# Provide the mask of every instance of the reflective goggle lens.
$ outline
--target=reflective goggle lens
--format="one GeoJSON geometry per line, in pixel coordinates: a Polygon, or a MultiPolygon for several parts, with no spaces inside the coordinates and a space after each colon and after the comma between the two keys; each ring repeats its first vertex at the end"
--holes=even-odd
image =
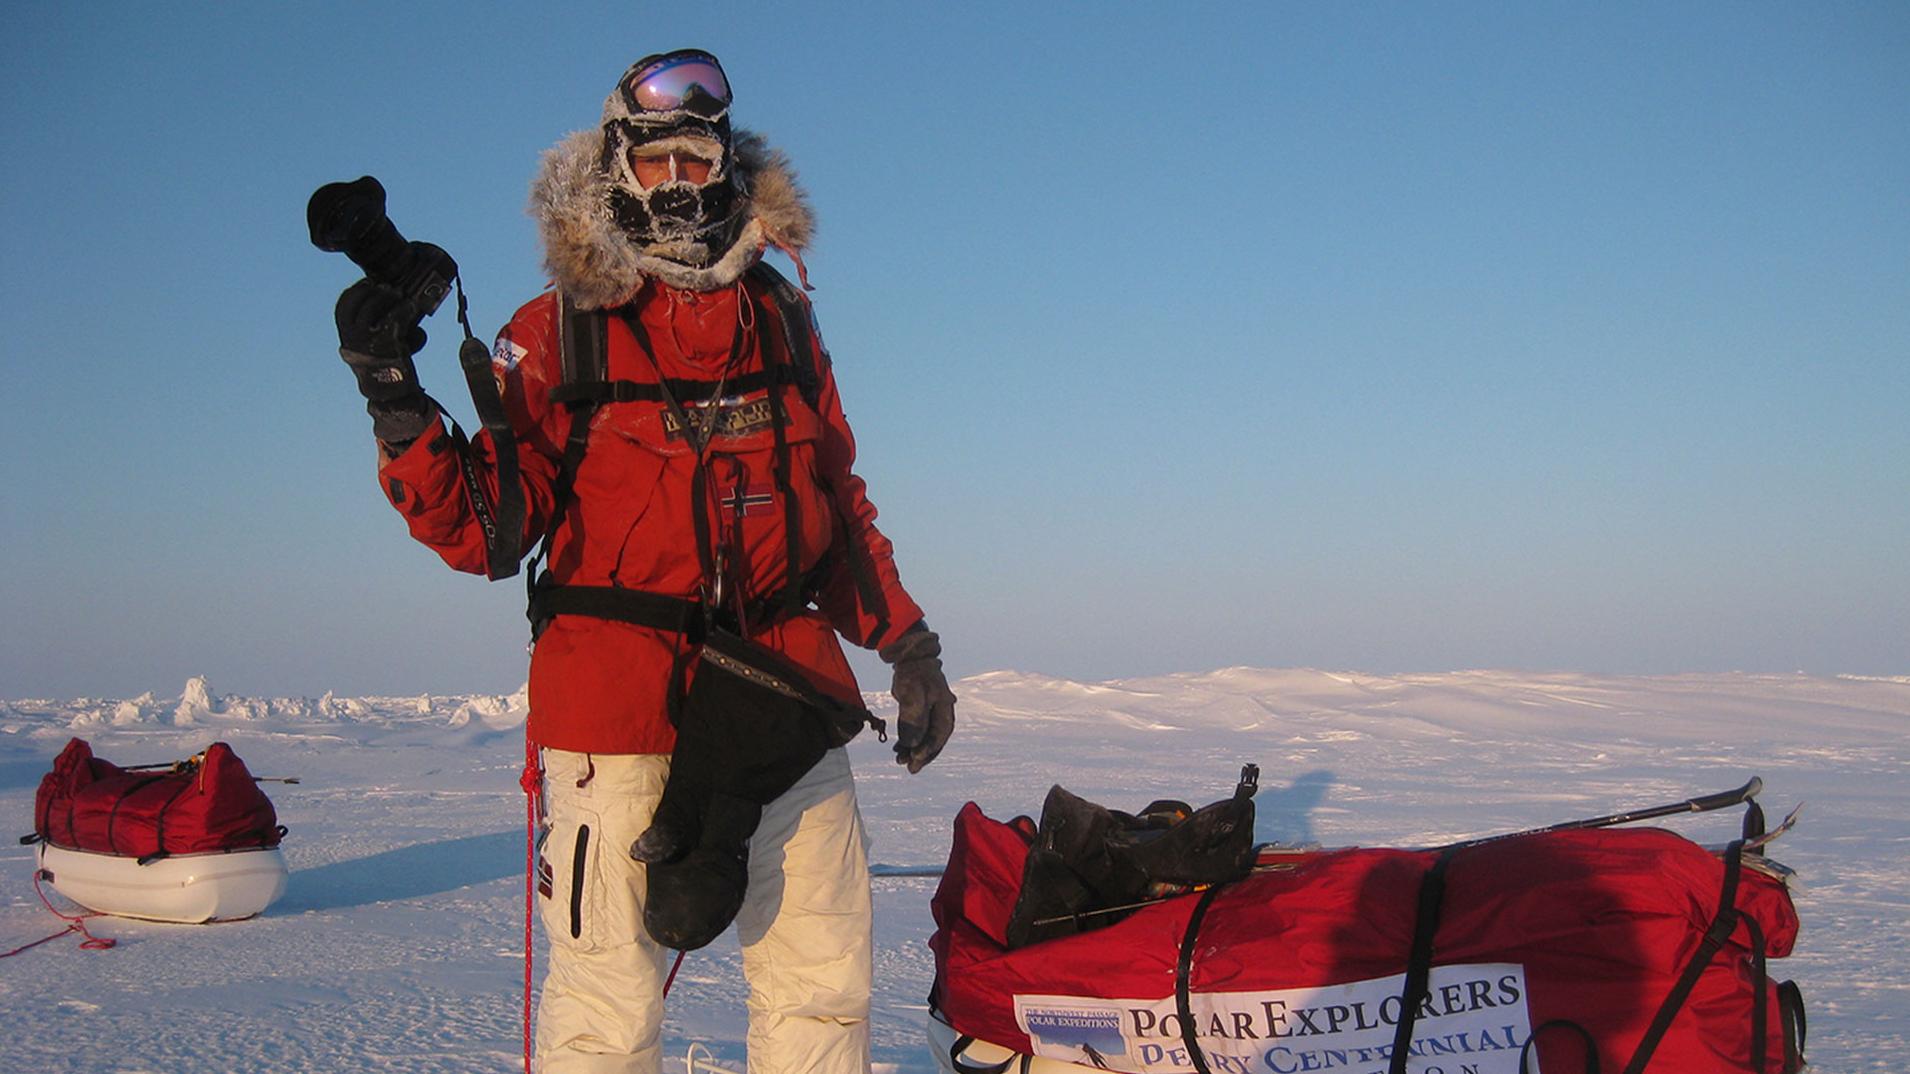
{"type": "Polygon", "coordinates": [[[710,57],[698,54],[667,57],[647,66],[632,75],[625,85],[626,96],[635,107],[647,111],[670,111],[681,107],[693,88],[701,87],[702,91],[726,103],[731,100],[731,91],[723,72],[710,57]]]}

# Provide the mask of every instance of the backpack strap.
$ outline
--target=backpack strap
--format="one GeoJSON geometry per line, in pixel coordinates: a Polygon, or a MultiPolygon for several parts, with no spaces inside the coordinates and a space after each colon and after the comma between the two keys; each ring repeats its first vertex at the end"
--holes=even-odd
{"type": "MultiPolygon", "coordinates": [[[[816,348],[813,316],[800,291],[768,263],[760,261],[749,270],[748,276],[765,289],[774,301],[779,315],[790,374],[806,403],[814,409],[818,407],[824,373],[829,365],[828,355],[816,348]]],[[[852,546],[844,548],[844,557],[862,604],[869,609],[881,609],[871,637],[879,637],[889,629],[887,606],[872,563],[852,546]]]]}
{"type": "MultiPolygon", "coordinates": [[[[759,344],[765,370],[774,367],[786,371],[801,391],[805,380],[812,386],[805,398],[813,410],[821,379],[816,373],[806,310],[793,288],[774,268],[760,261],[747,273],[753,282],[767,290],[775,303],[782,336],[780,348],[759,344]],[[781,360],[773,356],[778,349],[782,351],[781,360]]],[[[772,388],[767,394],[774,440],[773,479],[784,504],[786,613],[793,614],[808,598],[797,592],[801,584],[800,511],[791,481],[791,452],[787,435],[787,412],[780,392],[772,388]]]]}
{"type": "Polygon", "coordinates": [[[604,382],[608,366],[608,311],[579,309],[570,296],[559,292],[559,332],[560,386],[552,390],[552,401],[568,406],[572,417],[554,488],[552,512],[526,573],[527,617],[531,619],[533,643],[550,616],[540,608],[539,594],[544,585],[539,567],[547,561],[554,538],[570,503],[572,484],[586,449],[592,416],[599,400],[582,395],[558,399],[558,393],[575,385],[604,382]]]}
{"type": "Polygon", "coordinates": [[[827,364],[827,356],[818,352],[814,345],[815,337],[813,319],[806,301],[798,290],[774,266],[760,260],[745,273],[749,279],[763,289],[774,301],[779,317],[789,372],[803,399],[813,410],[819,403],[823,372],[827,364]]]}
{"type": "Polygon", "coordinates": [[[560,295],[560,356],[561,378],[559,389],[553,390],[552,402],[564,402],[570,409],[572,420],[556,485],[553,516],[543,538],[546,548],[561,519],[570,498],[571,485],[586,448],[591,417],[599,400],[579,397],[559,401],[555,392],[575,386],[605,382],[608,365],[608,311],[579,309],[569,295],[560,295]]]}

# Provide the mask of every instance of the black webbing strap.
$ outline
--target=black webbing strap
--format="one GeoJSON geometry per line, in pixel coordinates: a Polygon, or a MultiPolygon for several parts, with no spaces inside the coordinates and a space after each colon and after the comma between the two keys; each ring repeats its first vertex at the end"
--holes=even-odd
{"type": "Polygon", "coordinates": [[[1734,932],[1742,916],[1735,905],[1741,873],[1744,841],[1740,839],[1729,844],[1724,856],[1724,875],[1717,913],[1672,989],[1660,1006],[1632,1057],[1624,1068],[1624,1074],[1641,1074],[1705,969],[1734,932]]]}
{"type": "MultiPolygon", "coordinates": [[[[765,288],[775,301],[780,318],[784,341],[794,380],[804,398],[812,407],[818,405],[825,358],[815,349],[807,303],[797,289],[770,264],[759,261],[750,271],[750,276],[765,288]]],[[[877,617],[870,638],[880,637],[889,630],[888,610],[872,563],[853,541],[846,550],[847,565],[863,606],[877,617]]],[[[824,489],[834,507],[836,503],[834,492],[825,482],[824,489]]]]}
{"type": "MultiPolygon", "coordinates": [[[[785,553],[785,591],[792,601],[800,599],[801,545],[800,507],[791,482],[791,451],[787,431],[788,419],[782,392],[772,389],[767,394],[771,412],[771,423],[774,442],[773,480],[784,507],[785,553]]],[[[760,342],[759,349],[765,369],[794,370],[796,361],[794,338],[797,330],[790,323],[792,312],[777,295],[777,318],[782,328],[781,358],[772,357],[779,349],[760,342]]],[[[788,610],[793,612],[798,605],[792,605],[788,610]]]]}
{"type": "MultiPolygon", "coordinates": [[[[537,597],[540,587],[539,566],[549,555],[554,537],[568,509],[572,486],[587,445],[595,402],[581,400],[568,404],[572,418],[554,487],[552,512],[526,574],[527,614],[533,625],[533,642],[550,616],[537,614],[537,597]]],[[[600,311],[580,311],[568,296],[559,294],[559,354],[562,380],[568,384],[575,378],[603,380],[607,366],[606,316],[600,311]]]]}
{"type": "MultiPolygon", "coordinates": [[[[788,547],[785,586],[769,601],[747,602],[741,610],[751,622],[788,617],[805,607],[822,575],[821,564],[806,579],[800,575],[800,506],[793,495],[786,407],[776,387],[794,384],[811,407],[818,404],[821,379],[819,359],[808,326],[805,301],[771,265],[760,262],[749,270],[749,279],[773,298],[780,324],[785,361],[776,362],[773,348],[761,344],[762,369],[713,381],[663,377],[646,331],[634,310],[580,310],[566,297],[560,296],[560,384],[549,391],[549,401],[571,408],[572,422],[556,484],[554,509],[527,577],[528,615],[536,632],[554,614],[597,614],[593,611],[555,610],[549,594],[561,589],[538,579],[537,564],[546,558],[570,500],[572,484],[587,445],[591,417],[596,406],[612,402],[659,401],[668,407],[698,455],[697,475],[693,478],[693,521],[705,583],[711,582],[717,566],[707,518],[710,499],[703,462],[719,423],[713,413],[700,433],[678,399],[713,399],[767,389],[776,444],[775,480],[784,503],[788,547]],[[608,380],[609,318],[620,318],[659,379],[653,381],[608,380]]],[[[619,613],[608,617],[673,630],[679,625],[661,623],[667,609],[642,608],[622,597],[610,597],[619,613]]],[[[866,605],[879,608],[879,592],[866,568],[855,571],[866,605]]],[[[744,341],[743,310],[739,310],[737,333],[732,345],[730,370],[740,363],[744,341]]],[[[746,287],[741,301],[754,302],[746,287]]],[[[583,600],[597,602],[607,599],[591,595],[583,600]]],[[[588,603],[582,606],[601,608],[608,604],[588,603]]]]}
{"type": "Polygon", "coordinates": [[[181,780],[181,784],[160,808],[155,821],[155,839],[157,846],[155,852],[137,858],[137,864],[142,866],[169,856],[171,852],[165,845],[164,826],[166,814],[186,790],[190,789],[195,781],[190,776],[190,768],[186,778],[181,780]]]}
{"type": "Polygon", "coordinates": [[[1535,1028],[1521,1049],[1518,1068],[1519,1074],[1528,1074],[1531,1070],[1530,1062],[1536,1055],[1536,1045],[1539,1035],[1551,1029],[1560,1028],[1570,1029],[1579,1036],[1584,1048],[1583,1074],[1600,1074],[1600,1062],[1595,1040],[1589,1031],[1579,1024],[1568,1019],[1555,1019],[1544,1023],[1535,1028]]]}
{"type": "Polygon", "coordinates": [[[1769,1021],[1767,994],[1769,987],[1765,937],[1761,926],[1754,917],[1745,916],[1743,922],[1749,934],[1751,958],[1751,985],[1754,997],[1751,1015],[1751,1069],[1758,1074],[1764,1073],[1768,1050],[1767,1038],[1769,1021]]]}
{"type": "Polygon", "coordinates": [[[679,425],[694,454],[692,476],[692,521],[704,586],[715,586],[718,582],[718,567],[709,518],[710,493],[706,460],[720,423],[717,405],[726,390],[728,375],[739,363],[744,340],[743,318],[739,313],[724,377],[716,382],[707,399],[704,424],[700,431],[670,389],[657,361],[646,330],[634,309],[625,306],[616,313],[658,376],[658,386],[664,403],[679,425]]]}
{"type": "Polygon", "coordinates": [[[162,773],[157,775],[149,776],[133,785],[116,799],[108,814],[106,829],[106,840],[109,853],[118,853],[114,835],[117,815],[124,803],[134,795],[149,786],[167,777],[170,773],[162,773]]]}
{"type": "Polygon", "coordinates": [[[1187,1050],[1190,1061],[1198,1074],[1212,1074],[1197,1040],[1196,1023],[1192,1015],[1190,991],[1192,963],[1200,929],[1209,908],[1225,884],[1214,884],[1201,895],[1190,916],[1181,944],[1176,968],[1175,989],[1176,1010],[1180,1021],[1181,1040],[1187,1050]]]}
{"type": "MultiPolygon", "coordinates": [[[[35,834],[43,838],[51,835],[51,813],[53,802],[56,796],[51,793],[42,797],[37,807],[35,834]]],[[[29,841],[22,836],[21,842],[25,845],[29,841]]]]}
{"type": "Polygon", "coordinates": [[[1807,1016],[1801,992],[1795,981],[1786,980],[1777,986],[1777,994],[1786,1052],[1783,1071],[1787,1074],[1800,1070],[1805,1066],[1804,1052],[1807,1034],[1807,1016]]]}
{"type": "Polygon", "coordinates": [[[447,414],[448,434],[473,514],[484,536],[487,577],[495,566],[493,553],[499,546],[501,532],[494,504],[483,483],[470,441],[458,423],[447,414]]]}
{"type": "MultiPolygon", "coordinates": [[[[665,386],[677,398],[706,398],[724,386],[725,382],[683,378],[665,378],[661,381],[599,380],[562,384],[549,390],[548,397],[553,404],[573,405],[579,403],[598,405],[614,402],[665,402],[665,386]]],[[[731,394],[744,395],[775,385],[798,383],[793,375],[781,369],[753,371],[727,380],[727,391],[731,394]]]]}
{"type": "MultiPolygon", "coordinates": [[[[580,615],[613,620],[656,629],[684,633],[700,641],[705,620],[701,603],[694,599],[613,586],[557,585],[545,581],[532,588],[531,619],[541,623],[556,615],[580,615]]],[[[749,624],[761,628],[787,617],[792,603],[788,593],[779,591],[751,603],[744,609],[749,624]]],[[[798,581],[799,594],[794,606],[799,611],[807,602],[807,596],[829,567],[824,562],[798,581]]],[[[722,614],[713,615],[720,625],[729,625],[722,614]]]]}
{"type": "Polygon", "coordinates": [[[480,424],[490,435],[499,490],[495,504],[490,504],[476,478],[475,462],[470,459],[468,442],[452,423],[473,505],[486,538],[487,578],[495,580],[516,575],[523,548],[526,502],[513,430],[507,416],[498,379],[493,373],[490,350],[472,332],[461,279],[457,279],[457,316],[465,337],[459,348],[459,358],[480,424]]]}
{"type": "Polygon", "coordinates": [[[977,1039],[969,1035],[958,1035],[949,1048],[948,1055],[951,1069],[960,1074],[1004,1074],[1014,1064],[1016,1056],[1012,1053],[1000,1062],[987,1065],[967,1062],[962,1053],[977,1039]]]}
{"type": "Polygon", "coordinates": [[[807,304],[797,289],[770,264],[759,260],[748,272],[749,277],[763,287],[774,301],[779,313],[793,381],[807,402],[815,406],[820,394],[823,361],[813,345],[812,326],[807,304]]]}
{"type": "Polygon", "coordinates": [[[1420,1009],[1428,994],[1435,936],[1439,925],[1448,867],[1463,847],[1453,846],[1441,852],[1423,878],[1418,893],[1415,926],[1401,998],[1401,1004],[1389,1066],[1389,1074],[1406,1074],[1413,1032],[1420,1009]]]}
{"type": "MultiPolygon", "coordinates": [[[[580,385],[603,381],[607,376],[607,318],[605,310],[580,310],[568,295],[560,295],[560,347],[561,385],[580,385]]],[[[557,399],[554,388],[551,402],[564,401],[557,399]]]]}
{"type": "Polygon", "coordinates": [[[539,585],[532,591],[531,618],[539,623],[558,615],[578,615],[610,620],[667,631],[686,632],[692,622],[701,623],[701,603],[689,599],[612,586],[554,585],[539,585]]]}

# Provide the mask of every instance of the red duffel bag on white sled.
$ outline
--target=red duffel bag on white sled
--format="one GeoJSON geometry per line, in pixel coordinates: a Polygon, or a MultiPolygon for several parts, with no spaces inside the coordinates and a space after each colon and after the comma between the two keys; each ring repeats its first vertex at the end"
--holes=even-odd
{"type": "Polygon", "coordinates": [[[87,741],[74,737],[54,761],[35,795],[35,831],[22,842],[37,842],[37,872],[65,896],[94,911],[144,919],[192,923],[242,919],[259,914],[284,892],[288,873],[279,845],[287,830],[278,824],[275,809],[241,759],[222,741],[187,760],[125,768],[94,756],[87,741]]]}
{"type": "Polygon", "coordinates": [[[1714,1074],[1789,1074],[1802,1068],[1803,1007],[1795,985],[1770,979],[1766,962],[1790,953],[1799,927],[1781,867],[1762,857],[1755,781],[1738,790],[1642,815],[1747,802],[1746,837],[1714,852],[1663,829],[1602,829],[1633,814],[1432,849],[1262,850],[1243,876],[1176,897],[1144,899],[1141,906],[1043,919],[1075,934],[1015,946],[1027,933],[1029,858],[1047,842],[1027,818],[997,823],[970,802],[956,818],[950,859],[932,904],[935,921],[931,1035],[945,1068],[960,1072],[1067,1070],[1067,1064],[1139,1074],[1294,1074],[1327,1070],[1352,1074],[1714,1074]]]}

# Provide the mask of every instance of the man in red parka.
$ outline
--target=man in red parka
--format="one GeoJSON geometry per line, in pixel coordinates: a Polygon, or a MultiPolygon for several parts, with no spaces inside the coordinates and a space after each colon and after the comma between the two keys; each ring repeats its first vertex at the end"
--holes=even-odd
{"type": "MultiPolygon", "coordinates": [[[[730,86],[714,56],[683,49],[638,61],[607,99],[600,127],[571,134],[546,154],[531,197],[554,287],[523,306],[497,337],[492,363],[510,423],[528,547],[548,533],[548,566],[537,585],[528,736],[542,751],[548,828],[541,843],[539,886],[550,953],[536,1044],[546,1074],[657,1071],[667,950],[645,933],[646,866],[634,858],[671,772],[675,710],[698,675],[703,631],[723,629],[779,655],[819,695],[855,707],[861,697],[837,636],[876,650],[894,669],[897,759],[915,773],[937,756],[952,730],[954,698],[941,671],[939,641],[898,579],[890,542],[877,530],[828,359],[802,296],[759,262],[770,245],[796,256],[812,234],[812,217],[783,155],[729,122],[730,86]]],[[[749,985],[749,1062],[751,1071],[867,1071],[871,954],[867,851],[845,750],[833,747],[763,809],[745,848],[748,890],[736,919],[749,985]]],[[[342,352],[367,398],[381,452],[380,483],[413,534],[460,571],[487,572],[487,531],[503,489],[497,440],[486,434],[460,445],[419,386],[411,355],[422,341],[415,311],[387,287],[366,279],[344,292],[336,309],[342,352]]]]}

